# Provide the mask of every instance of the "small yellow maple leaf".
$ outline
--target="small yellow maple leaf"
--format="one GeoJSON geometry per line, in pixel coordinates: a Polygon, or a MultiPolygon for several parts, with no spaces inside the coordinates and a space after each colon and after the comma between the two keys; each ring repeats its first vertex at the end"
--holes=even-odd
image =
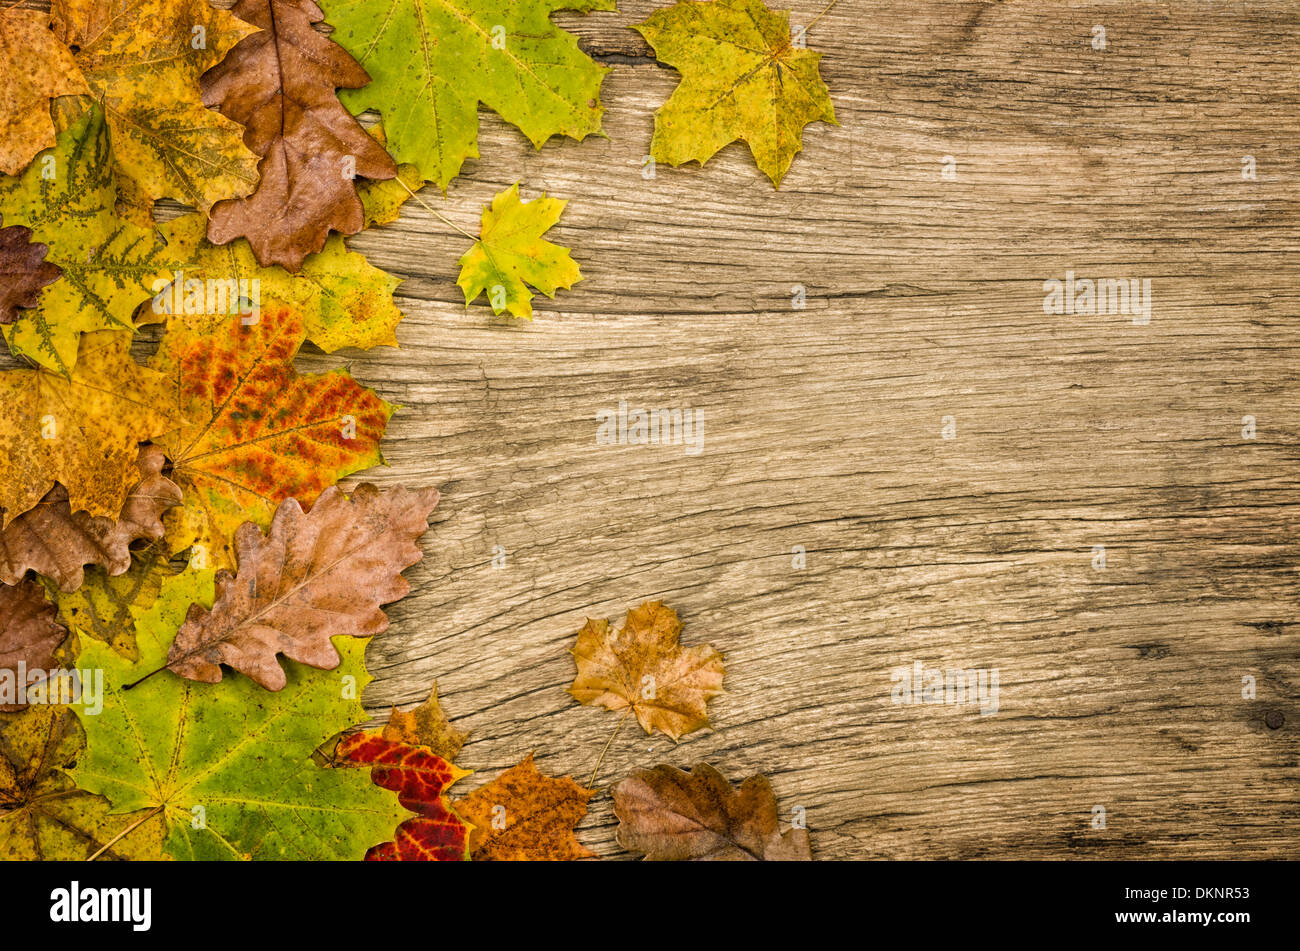
{"type": "Polygon", "coordinates": [[[460,259],[461,271],[457,283],[464,292],[467,306],[485,291],[495,314],[509,312],[512,316],[532,319],[531,293],[525,285],[531,285],[553,299],[558,289],[568,289],[582,279],[579,268],[566,249],[541,237],[558,221],[568,201],[543,196],[527,203],[521,202],[517,183],[494,197],[491,206],[484,208],[481,221],[481,238],[460,259]]]}

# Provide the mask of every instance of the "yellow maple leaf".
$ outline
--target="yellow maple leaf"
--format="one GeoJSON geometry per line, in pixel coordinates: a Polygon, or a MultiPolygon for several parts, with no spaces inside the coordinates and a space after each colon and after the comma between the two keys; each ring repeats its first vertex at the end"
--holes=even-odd
{"type": "Polygon", "coordinates": [[[730,142],[746,141],[759,167],[778,186],[800,148],[803,126],[816,120],[837,123],[828,90],[819,73],[820,55],[792,41],[788,12],[771,11],[759,0],[708,0],[704,2],[683,2],[655,12],[646,22],[635,26],[655,51],[658,60],[680,71],[683,81],[656,115],[652,146],[653,159],[676,166],[693,160],[702,164],[730,142]]]}
{"type": "Polygon", "coordinates": [[[342,235],[330,235],[321,251],[307,256],[300,270],[294,274],[277,265],[260,266],[247,240],[241,238],[224,245],[214,245],[205,238],[207,220],[191,213],[160,226],[183,282],[166,286],[155,296],[153,310],[174,326],[182,325],[188,331],[203,334],[215,332],[235,313],[243,311],[251,322],[255,310],[280,304],[295,308],[301,315],[308,340],[328,353],[347,347],[367,349],[377,346],[397,346],[395,328],[403,316],[392,297],[401,280],[371,265],[363,255],[348,249],[342,235]],[[208,307],[215,290],[222,290],[220,306],[208,307]]]}
{"type": "Polygon", "coordinates": [[[95,107],[83,110],[80,116],[57,135],[56,147],[38,156],[22,177],[0,180],[0,212],[7,223],[29,226],[35,239],[48,246],[48,260],[62,269],[63,278],[43,289],[36,307],[2,329],[13,353],[63,374],[75,365],[82,332],[133,328],[136,308],[149,298],[153,284],[171,274],[176,263],[170,250],[150,226],[144,228],[115,214],[119,196],[111,172],[109,134],[102,111],[95,107]]]}
{"type": "Polygon", "coordinates": [[[461,271],[457,282],[464,292],[467,306],[485,291],[495,314],[507,312],[516,317],[532,319],[531,293],[525,285],[530,284],[553,299],[557,290],[570,288],[582,278],[579,268],[565,248],[544,239],[542,235],[556,224],[568,201],[543,196],[527,203],[520,201],[518,183],[494,196],[491,206],[484,208],[481,221],[481,237],[460,259],[461,271]]]}
{"type": "Polygon", "coordinates": [[[36,505],[57,481],[67,489],[71,511],[85,510],[91,515],[117,519],[129,490],[139,481],[138,443],[175,427],[180,422],[176,398],[165,375],[138,365],[129,354],[130,331],[101,331],[83,336],[77,365],[67,377],[40,368],[0,372],[0,502],[4,524],[36,505]]]}
{"type": "Polygon", "coordinates": [[[228,50],[255,28],[203,0],[54,0],[53,15],[55,34],[72,48],[93,97],[103,105],[111,134],[114,166],[121,194],[133,220],[146,224],[152,201],[165,196],[207,212],[215,202],[248,194],[256,186],[258,157],[244,145],[242,126],[203,105],[198,82],[200,75],[223,60],[228,50]]]}
{"type": "Polygon", "coordinates": [[[6,9],[0,12],[0,75],[5,76],[0,88],[0,171],[10,175],[18,175],[39,151],[54,144],[55,132],[48,101],[56,96],[87,93],[89,89],[70,51],[58,41],[50,30],[48,14],[38,11],[6,9]]]}

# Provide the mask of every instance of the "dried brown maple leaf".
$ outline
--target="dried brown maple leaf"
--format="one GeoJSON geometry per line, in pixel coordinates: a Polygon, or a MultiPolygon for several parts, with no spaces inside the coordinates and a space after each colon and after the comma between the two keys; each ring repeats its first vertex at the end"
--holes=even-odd
{"type": "Polygon", "coordinates": [[[260,156],[260,183],[253,195],[214,206],[207,235],[216,245],[247,236],[260,265],[279,264],[295,272],[308,254],[321,250],[331,228],[345,234],[356,233],[364,226],[364,211],[353,180],[355,174],[371,179],[391,179],[398,173],[394,161],[337,100],[336,88],[362,88],[371,78],[345,50],[312,28],[324,15],[312,0],[238,0],[234,15],[263,29],[239,42],[223,62],[201,77],[204,102],[245,126],[245,145],[260,156]]]}
{"type": "Polygon", "coordinates": [[[644,853],[647,860],[807,861],[812,859],[807,831],[799,828],[780,833],[775,795],[767,778],[759,773],[745,780],[738,791],[712,766],[701,762],[688,773],[668,765],[639,770],[613,787],[614,811],[620,822],[616,835],[620,844],[627,850],[644,853]]]}
{"type": "Polygon", "coordinates": [[[586,621],[571,652],[577,664],[577,675],[568,692],[582,704],[602,706],[615,712],[630,707],[647,734],[658,728],[675,741],[683,735],[708,725],[706,702],[721,692],[724,670],[722,655],[709,645],[682,649],[678,641],[682,627],[675,611],[659,602],[646,602],[629,611],[623,627],[615,631],[606,619],[586,621]]]}
{"type": "Polygon", "coordinates": [[[423,557],[416,540],[427,530],[427,519],[439,499],[435,489],[412,490],[401,487],[385,490],[364,483],[348,498],[337,486],[327,489],[306,514],[294,498],[280,504],[265,537],[252,522],[241,526],[233,539],[239,573],[219,572],[216,579],[216,597],[211,610],[193,604],[169,651],[166,667],[182,677],[205,682],[220,682],[223,664],[245,674],[268,690],[281,690],[287,679],[277,654],[322,669],[334,669],[340,661],[331,637],[375,635],[387,629],[389,621],[381,606],[402,598],[411,588],[400,572],[423,557]]]}
{"type": "Polygon", "coordinates": [[[155,446],[142,447],[137,463],[141,479],[128,495],[117,519],[92,516],[86,511],[72,512],[66,488],[57,484],[36,507],[12,520],[0,533],[0,582],[10,585],[18,584],[29,569],[48,577],[64,592],[76,591],[83,584],[85,565],[101,565],[111,577],[125,573],[131,565],[131,543],[141,539],[158,540],[163,536],[162,512],[181,502],[181,490],[161,473],[166,460],[162,450],[155,446]]]}
{"type": "Polygon", "coordinates": [[[42,288],[59,278],[63,271],[56,265],[44,260],[48,249],[48,245],[31,242],[32,230],[24,226],[0,227],[0,324],[11,324],[18,318],[18,308],[34,308],[37,304],[42,288]]]}
{"type": "Polygon", "coordinates": [[[463,746],[469,734],[454,728],[439,702],[436,682],[428,699],[410,711],[402,712],[395,707],[391,710],[389,721],[382,729],[382,737],[390,741],[425,747],[444,760],[453,761],[463,746]]]}
{"type": "MultiPolygon", "coordinates": [[[[24,679],[23,672],[48,670],[54,666],[55,651],[67,636],[67,630],[57,623],[55,606],[46,599],[44,589],[36,580],[26,580],[17,585],[0,585],[0,671],[13,672],[6,678],[12,686],[24,679]]],[[[25,706],[14,702],[14,696],[0,697],[0,711],[14,711],[25,706]]]]}
{"type": "Polygon", "coordinates": [[[523,761],[453,805],[456,812],[472,826],[469,845],[470,856],[473,861],[509,861],[572,860],[594,857],[593,853],[578,843],[573,828],[587,815],[587,803],[596,791],[582,787],[570,777],[552,778],[538,772],[531,752],[523,761]]]}

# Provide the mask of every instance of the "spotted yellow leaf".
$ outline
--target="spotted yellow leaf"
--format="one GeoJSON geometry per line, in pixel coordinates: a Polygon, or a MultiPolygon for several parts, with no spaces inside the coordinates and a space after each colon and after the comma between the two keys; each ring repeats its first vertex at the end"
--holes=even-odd
{"type": "Polygon", "coordinates": [[[656,115],[651,151],[654,160],[676,166],[693,160],[702,164],[730,142],[746,141],[759,167],[778,187],[801,145],[802,128],[813,121],[836,122],[828,90],[819,73],[820,54],[808,49],[802,35],[792,39],[788,12],[771,11],[759,0],[687,0],[657,11],[636,28],[652,46],[659,61],[680,71],[683,81],[656,115]]]}
{"type": "Polygon", "coordinates": [[[77,367],[68,377],[42,369],[22,369],[0,372],[0,503],[4,524],[33,507],[58,481],[68,490],[70,510],[117,519],[130,489],[139,481],[138,443],[173,429],[179,421],[176,396],[164,375],[137,364],[129,353],[130,332],[102,331],[83,336],[77,367]]]}
{"type": "Polygon", "coordinates": [[[49,27],[49,16],[42,11],[10,9],[0,9],[0,73],[5,79],[0,85],[0,173],[18,175],[39,151],[54,144],[55,131],[48,100],[57,96],[88,93],[88,88],[70,51],[55,38],[49,27]]]}
{"type": "Polygon", "coordinates": [[[204,0],[54,0],[52,9],[55,34],[71,48],[94,97],[104,108],[112,143],[112,163],[124,200],[132,206],[134,219],[143,224],[153,200],[168,197],[207,212],[216,201],[246,195],[257,185],[257,156],[244,145],[241,125],[203,106],[198,81],[202,73],[221,62],[229,50],[255,28],[204,0]]]}
{"type": "Polygon", "coordinates": [[[224,245],[214,245],[205,238],[206,220],[197,215],[186,215],[161,227],[179,261],[179,277],[156,295],[153,308],[169,320],[174,318],[192,330],[214,330],[224,326],[237,310],[250,318],[260,308],[286,304],[301,315],[307,339],[328,353],[347,347],[367,349],[377,346],[396,346],[395,327],[403,316],[392,297],[401,280],[371,265],[363,255],[349,250],[340,234],[331,235],[320,252],[307,256],[299,272],[291,273],[278,265],[260,266],[247,240],[241,238],[224,245]]]}
{"type": "Polygon", "coordinates": [[[17,320],[3,329],[12,351],[56,372],[68,374],[76,363],[81,333],[101,330],[134,328],[133,315],[138,305],[150,299],[155,282],[167,278],[176,262],[163,241],[154,231],[120,218],[114,210],[117,195],[111,173],[108,131],[101,111],[97,108],[86,110],[74,124],[58,136],[56,146],[38,156],[20,179],[0,179],[0,215],[8,225],[24,225],[33,231],[33,239],[48,246],[47,260],[63,269],[63,277],[44,288],[34,309],[22,311],[17,320]]]}

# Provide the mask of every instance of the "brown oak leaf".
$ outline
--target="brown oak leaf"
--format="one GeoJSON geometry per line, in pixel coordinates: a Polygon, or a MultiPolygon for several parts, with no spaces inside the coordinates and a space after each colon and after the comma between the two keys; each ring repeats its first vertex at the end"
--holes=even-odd
{"type": "Polygon", "coordinates": [[[382,737],[390,741],[425,747],[444,760],[453,761],[460,751],[469,734],[454,728],[439,702],[436,682],[428,699],[410,711],[401,711],[394,707],[391,712],[389,720],[382,730],[382,737]]]}
{"type": "Polygon", "coordinates": [[[584,788],[570,777],[552,778],[538,772],[531,753],[524,760],[495,779],[454,804],[455,811],[471,825],[469,849],[472,861],[507,861],[572,860],[594,857],[593,853],[578,843],[573,829],[587,815],[587,803],[596,791],[584,788]]]}
{"type": "Polygon", "coordinates": [[[417,540],[426,530],[428,517],[439,499],[437,490],[379,489],[364,483],[348,498],[337,486],[327,489],[306,514],[294,498],[280,503],[266,535],[253,523],[245,523],[235,534],[234,545],[239,573],[219,572],[216,578],[216,598],[210,611],[194,603],[169,650],[167,668],[183,677],[204,682],[220,682],[223,664],[245,674],[268,690],[280,690],[287,680],[277,654],[322,669],[335,669],[340,659],[330,639],[337,636],[371,636],[387,629],[389,621],[381,606],[404,597],[411,587],[400,572],[422,559],[417,540]]]}
{"type": "Polygon", "coordinates": [[[646,602],[629,611],[623,627],[615,631],[607,620],[587,620],[571,652],[577,664],[577,674],[568,692],[582,704],[602,706],[615,712],[630,707],[647,734],[659,729],[675,741],[687,733],[708,726],[706,702],[721,692],[725,670],[721,654],[710,645],[682,648],[678,641],[682,627],[675,611],[659,602],[646,602]]]}
{"type": "Polygon", "coordinates": [[[162,513],[182,500],[181,490],[161,473],[166,460],[163,451],[155,446],[142,447],[137,463],[141,479],[129,493],[116,520],[71,509],[68,493],[62,485],[56,485],[36,507],[12,520],[0,533],[0,583],[17,585],[29,569],[48,577],[64,592],[73,592],[83,585],[85,565],[102,565],[110,577],[127,572],[132,560],[131,544],[139,539],[159,540],[163,534],[162,513]]]}
{"type": "Polygon", "coordinates": [[[688,773],[667,765],[639,770],[613,787],[614,811],[620,822],[616,835],[620,845],[631,851],[644,853],[647,860],[808,861],[812,859],[807,830],[794,828],[780,834],[776,798],[768,779],[760,773],[745,780],[738,791],[712,766],[701,762],[688,773]]]}
{"type": "Polygon", "coordinates": [[[36,580],[26,580],[17,585],[0,585],[0,671],[10,672],[0,693],[0,711],[15,711],[26,705],[16,703],[16,695],[10,691],[21,677],[20,671],[43,671],[54,667],[55,651],[67,636],[67,630],[57,623],[55,606],[47,600],[42,586],[36,580]]]}
{"type": "Polygon", "coordinates": [[[244,142],[260,158],[260,184],[251,196],[218,204],[212,211],[207,237],[217,245],[247,236],[260,265],[278,264],[296,272],[308,253],[320,251],[331,228],[345,234],[356,233],[364,226],[364,211],[352,175],[388,180],[398,173],[394,162],[381,145],[368,135],[337,99],[336,88],[361,88],[371,80],[365,70],[342,48],[312,28],[324,15],[312,0],[238,0],[233,14],[262,30],[243,39],[219,65],[205,73],[201,80],[204,102],[245,126],[244,142]]]}
{"type": "Polygon", "coordinates": [[[24,226],[0,227],[0,324],[11,324],[18,318],[18,308],[36,308],[42,288],[58,279],[63,269],[44,259],[48,250],[48,245],[31,242],[32,230],[24,226]]]}

